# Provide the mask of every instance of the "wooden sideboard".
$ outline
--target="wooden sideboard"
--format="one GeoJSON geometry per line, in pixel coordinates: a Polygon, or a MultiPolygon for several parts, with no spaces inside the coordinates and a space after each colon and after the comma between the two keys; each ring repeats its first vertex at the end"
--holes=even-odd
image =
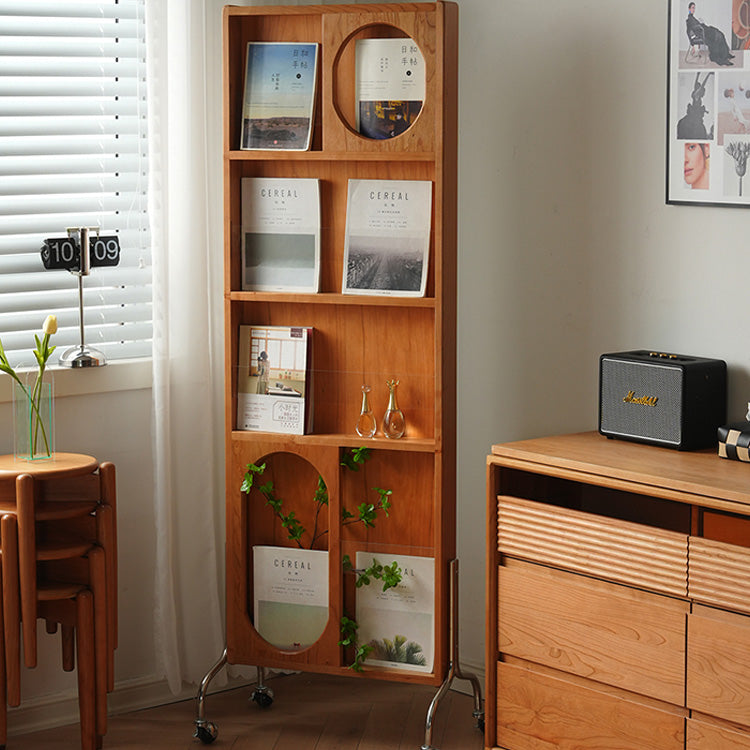
{"type": "Polygon", "coordinates": [[[685,452],[604,438],[596,433],[582,433],[495,445],[488,459],[486,690],[486,747],[513,750],[605,748],[623,750],[750,750],[750,465],[718,458],[714,451],[685,452]]]}

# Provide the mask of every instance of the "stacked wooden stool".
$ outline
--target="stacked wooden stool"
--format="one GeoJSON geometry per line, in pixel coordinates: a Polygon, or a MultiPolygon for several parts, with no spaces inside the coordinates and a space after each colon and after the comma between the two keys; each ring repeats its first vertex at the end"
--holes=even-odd
{"type": "Polygon", "coordinates": [[[52,459],[31,462],[0,455],[0,561],[1,569],[0,622],[4,631],[0,643],[0,748],[5,747],[7,732],[7,707],[20,705],[20,663],[32,669],[37,663],[37,618],[45,619],[47,633],[61,632],[62,666],[67,672],[77,668],[82,750],[101,749],[107,721],[107,695],[114,687],[114,650],[117,645],[116,485],[114,464],[81,454],[56,453],[52,459]]]}

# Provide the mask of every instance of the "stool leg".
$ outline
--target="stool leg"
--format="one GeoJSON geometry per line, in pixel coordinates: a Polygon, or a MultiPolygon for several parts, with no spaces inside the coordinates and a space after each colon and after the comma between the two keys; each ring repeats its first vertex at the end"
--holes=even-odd
{"type": "Polygon", "coordinates": [[[96,683],[96,722],[97,734],[102,735],[106,734],[107,714],[108,651],[107,642],[108,629],[107,624],[107,587],[105,563],[105,553],[101,548],[96,547],[88,552],[90,585],[93,596],[94,614],[94,638],[93,645],[95,657],[96,683]]]}
{"type": "Polygon", "coordinates": [[[76,597],[76,649],[77,649],[79,708],[81,731],[81,750],[96,750],[97,739],[96,724],[96,686],[94,645],[94,605],[92,593],[88,590],[82,590],[76,597]]]}
{"type": "Polygon", "coordinates": [[[34,480],[30,475],[19,475],[16,480],[16,492],[18,531],[19,570],[24,659],[25,667],[34,668],[37,663],[36,624],[37,612],[36,567],[35,517],[34,480]]]}
{"type": "Polygon", "coordinates": [[[61,628],[62,658],[62,665],[63,671],[70,672],[75,669],[74,630],[76,629],[71,626],[63,624],[61,628]]]}
{"type": "Polygon", "coordinates": [[[20,624],[21,620],[19,584],[17,519],[12,515],[4,515],[0,521],[0,544],[2,551],[3,621],[7,687],[7,701],[9,706],[18,706],[20,702],[20,624]]]}
{"type": "Polygon", "coordinates": [[[111,508],[111,517],[108,522],[110,528],[111,542],[106,548],[108,561],[108,573],[109,589],[111,593],[109,602],[110,612],[110,628],[113,635],[113,639],[110,645],[110,649],[116,649],[118,644],[117,587],[117,539],[116,520],[117,516],[116,493],[116,469],[114,464],[110,462],[103,462],[99,467],[100,483],[100,495],[102,504],[111,508]]]}
{"type": "MultiPolygon", "coordinates": [[[[7,735],[7,693],[6,658],[4,642],[4,638],[0,638],[0,748],[4,748],[6,743],[7,735]]],[[[4,622],[4,610],[2,598],[2,594],[0,594],[0,623],[4,622]]],[[[2,579],[2,575],[0,571],[0,586],[2,579]]]]}
{"type": "Polygon", "coordinates": [[[114,558],[115,548],[115,530],[114,509],[109,504],[102,504],[96,510],[97,540],[103,549],[105,554],[106,586],[107,616],[107,692],[111,692],[114,688],[114,651],[116,647],[117,633],[117,610],[116,606],[117,596],[116,563],[114,558]]]}

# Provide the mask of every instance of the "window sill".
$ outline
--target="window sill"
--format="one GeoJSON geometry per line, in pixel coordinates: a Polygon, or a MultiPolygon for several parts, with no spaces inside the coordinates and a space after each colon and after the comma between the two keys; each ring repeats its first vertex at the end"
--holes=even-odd
{"type": "MultiPolygon", "coordinates": [[[[55,398],[117,391],[136,390],[150,388],[152,384],[152,359],[134,359],[132,360],[115,360],[102,367],[76,369],[55,367],[49,369],[53,373],[55,398]]],[[[0,404],[12,401],[12,378],[0,372],[0,404]]]]}

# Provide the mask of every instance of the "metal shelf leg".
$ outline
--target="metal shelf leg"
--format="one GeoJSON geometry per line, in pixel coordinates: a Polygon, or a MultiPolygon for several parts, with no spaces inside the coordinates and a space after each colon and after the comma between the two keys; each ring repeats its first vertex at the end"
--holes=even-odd
{"type": "Polygon", "coordinates": [[[202,679],[197,697],[197,714],[194,722],[195,726],[195,731],[193,736],[205,744],[209,744],[215,740],[218,734],[218,730],[215,724],[206,720],[205,709],[205,699],[209,684],[218,673],[227,663],[227,650],[225,647],[221,656],[202,679]]]}
{"type": "Polygon", "coordinates": [[[449,665],[448,674],[436,693],[428,709],[425,727],[425,741],[419,750],[439,750],[432,745],[433,720],[440,702],[451,686],[454,679],[462,679],[470,681],[472,687],[474,700],[474,709],[472,715],[476,720],[476,727],[484,731],[484,709],[480,682],[474,674],[463,672],[459,664],[458,623],[458,559],[450,561],[449,600],[450,621],[449,628],[449,665]]]}

